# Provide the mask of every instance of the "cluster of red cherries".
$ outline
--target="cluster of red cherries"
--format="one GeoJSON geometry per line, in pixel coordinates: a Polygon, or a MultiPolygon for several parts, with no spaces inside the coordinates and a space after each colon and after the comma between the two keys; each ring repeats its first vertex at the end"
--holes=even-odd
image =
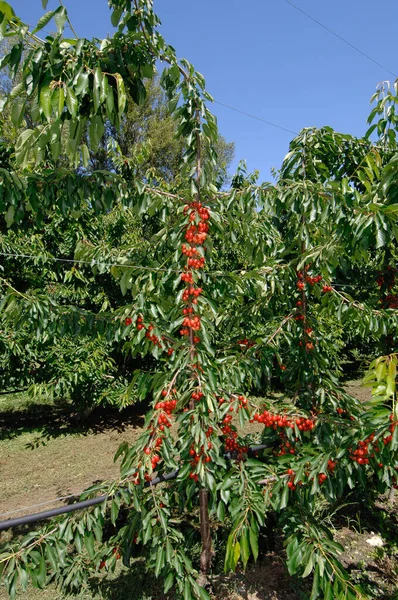
{"type": "MultiPolygon", "coordinates": [[[[290,468],[286,471],[288,476],[287,485],[291,491],[295,491],[297,489],[297,485],[301,486],[303,484],[302,480],[295,483],[295,471],[290,468]]],[[[336,462],[329,458],[327,466],[327,470],[333,475],[336,466],[336,462]]],[[[318,482],[321,486],[328,478],[328,474],[322,472],[318,474],[317,479],[318,477],[318,482]]],[[[309,478],[309,473],[307,472],[304,474],[309,478]]]]}
{"type": "MultiPolygon", "coordinates": [[[[118,561],[121,557],[121,554],[119,548],[115,547],[116,548],[113,548],[112,552],[115,556],[115,557],[118,561]]],[[[106,565],[106,560],[102,560],[100,563],[99,568],[102,570],[106,565]]]]}
{"type": "MultiPolygon", "coordinates": [[[[296,285],[299,291],[304,291],[306,283],[312,286],[322,281],[322,275],[318,274],[313,276],[308,273],[310,266],[306,264],[305,268],[305,272],[299,271],[297,273],[297,277],[298,279],[296,285]]],[[[322,288],[322,292],[329,292],[333,290],[332,286],[325,284],[322,288]]]]}
{"type": "MultiPolygon", "coordinates": [[[[290,429],[295,431],[296,427],[300,432],[312,431],[316,425],[315,421],[312,419],[304,417],[289,418],[286,414],[280,414],[272,413],[266,409],[261,413],[256,413],[250,421],[261,423],[267,428],[272,429],[277,432],[280,439],[280,443],[278,449],[273,452],[278,456],[281,456],[289,454],[293,456],[296,452],[294,442],[287,438],[286,431],[290,429]]],[[[299,441],[297,437],[295,441],[299,441]]]]}
{"type": "Polygon", "coordinates": [[[315,349],[313,348],[315,347],[313,342],[311,338],[313,333],[313,329],[308,326],[304,328],[304,340],[299,340],[299,345],[301,346],[305,345],[306,351],[310,352],[315,349]]]}
{"type": "Polygon", "coordinates": [[[183,292],[182,299],[186,305],[183,310],[184,318],[180,331],[180,335],[190,337],[192,344],[198,344],[201,338],[193,333],[201,330],[201,321],[199,315],[194,314],[198,299],[203,290],[199,287],[195,286],[194,271],[202,269],[205,264],[205,259],[198,247],[202,246],[206,240],[209,229],[209,224],[210,214],[208,209],[199,202],[194,201],[184,207],[184,213],[188,215],[189,222],[185,234],[185,239],[189,244],[182,244],[181,250],[183,255],[187,256],[187,263],[181,276],[181,280],[187,285],[183,292]]]}
{"type": "MultiPolygon", "coordinates": [[[[232,425],[232,414],[227,413],[220,424],[221,431],[224,437],[224,446],[226,452],[233,454],[235,460],[240,461],[245,459],[248,451],[248,446],[240,444],[238,440],[238,433],[235,426],[232,425]]],[[[237,396],[232,396],[229,401],[230,402],[229,413],[236,412],[240,410],[248,408],[248,400],[242,394],[237,396]],[[236,408],[235,407],[236,401],[238,404],[236,408]]],[[[223,397],[219,397],[218,402],[220,406],[227,402],[223,397]]]]}
{"type": "Polygon", "coordinates": [[[283,414],[278,414],[272,413],[268,410],[264,410],[263,413],[256,413],[251,421],[251,422],[255,421],[264,424],[265,427],[275,429],[273,430],[290,428],[295,429],[296,425],[300,432],[312,431],[316,425],[315,420],[304,417],[298,417],[292,420],[283,414]]]}
{"type": "Polygon", "coordinates": [[[374,433],[364,440],[359,441],[356,449],[353,450],[352,448],[349,449],[350,455],[350,459],[359,464],[364,465],[369,464],[369,457],[374,459],[375,453],[369,454],[369,445],[371,445],[374,451],[378,452],[379,450],[377,442],[378,441],[374,442],[374,433]]]}
{"type": "MultiPolygon", "coordinates": [[[[375,440],[375,433],[372,433],[364,440],[359,441],[356,449],[349,448],[350,458],[354,461],[361,465],[365,465],[369,464],[369,459],[375,458],[375,453],[381,452],[380,451],[378,440],[375,440]]],[[[395,420],[394,415],[390,414],[389,418],[390,422],[388,435],[382,438],[384,446],[386,446],[392,442],[393,434],[398,424],[398,420],[395,420]]],[[[379,468],[383,467],[383,463],[378,463],[379,468]]]]}
{"type": "MultiPolygon", "coordinates": [[[[161,460],[161,458],[157,453],[163,443],[164,433],[165,429],[171,427],[172,423],[170,418],[177,406],[177,402],[176,395],[177,391],[175,387],[172,390],[164,389],[161,393],[163,400],[156,403],[155,408],[156,412],[152,424],[148,426],[151,436],[151,440],[148,446],[144,447],[144,454],[149,457],[151,462],[152,472],[156,470],[158,464],[161,460]]],[[[136,485],[140,483],[139,473],[137,470],[133,476],[133,481],[136,485]]],[[[144,478],[147,482],[151,480],[151,476],[149,473],[145,473],[144,478]]],[[[141,464],[137,466],[140,468],[141,464]]]]}
{"type": "Polygon", "coordinates": [[[394,432],[398,423],[398,421],[394,420],[394,416],[392,413],[389,418],[391,422],[390,426],[389,427],[390,434],[384,438],[383,437],[383,441],[384,445],[391,443],[392,439],[392,435],[394,432]]]}
{"type": "MultiPolygon", "coordinates": [[[[156,334],[152,333],[155,327],[151,324],[147,326],[145,325],[141,316],[137,317],[136,327],[139,332],[144,329],[146,330],[145,337],[149,339],[154,345],[160,348],[164,347],[165,338],[162,336],[162,342],[156,334]]],[[[132,325],[133,320],[130,316],[125,319],[125,325],[128,326],[132,325]]],[[[173,354],[174,350],[171,346],[167,350],[168,357],[173,354]]]]}
{"type": "MultiPolygon", "coordinates": [[[[145,325],[141,316],[139,316],[136,323],[136,327],[138,331],[146,329],[145,337],[146,337],[155,345],[162,347],[162,344],[158,337],[151,332],[154,330],[154,326],[151,323],[147,326],[145,325]]],[[[128,317],[125,320],[125,325],[130,326],[133,322],[132,318],[128,317]]]]}
{"type": "MultiPolygon", "coordinates": [[[[298,310],[294,317],[295,321],[301,321],[303,325],[303,339],[299,340],[299,345],[306,348],[304,349],[308,352],[312,352],[315,348],[313,337],[313,329],[307,325],[305,314],[299,310],[305,307],[305,298],[297,300],[296,305],[298,310]]],[[[318,283],[322,280],[322,276],[319,274],[315,275],[311,275],[308,273],[309,265],[307,265],[304,272],[299,270],[297,273],[297,281],[296,285],[299,291],[304,292],[306,284],[307,283],[312,286],[318,283]]],[[[322,289],[324,293],[332,291],[332,287],[328,285],[324,285],[322,289]]]]}

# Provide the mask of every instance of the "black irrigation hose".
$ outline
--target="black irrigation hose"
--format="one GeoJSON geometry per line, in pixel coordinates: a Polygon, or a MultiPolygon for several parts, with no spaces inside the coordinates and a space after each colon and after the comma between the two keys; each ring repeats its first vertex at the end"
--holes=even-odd
{"type": "Polygon", "coordinates": [[[102,503],[108,497],[105,495],[65,506],[18,518],[7,520],[0,523],[0,531],[3,531],[7,529],[24,525],[41,520],[55,517],[59,515],[69,513],[102,503]]]}
{"type": "MultiPolygon", "coordinates": [[[[0,532],[12,528],[55,517],[62,514],[66,514],[100,504],[108,499],[107,494],[94,498],[78,502],[65,506],[25,516],[0,522],[0,532]]],[[[179,470],[174,471],[157,477],[144,485],[149,486],[154,486],[166,481],[174,480],[177,477],[179,470]]],[[[249,453],[253,454],[268,447],[265,445],[257,445],[249,448],[249,453]]]]}

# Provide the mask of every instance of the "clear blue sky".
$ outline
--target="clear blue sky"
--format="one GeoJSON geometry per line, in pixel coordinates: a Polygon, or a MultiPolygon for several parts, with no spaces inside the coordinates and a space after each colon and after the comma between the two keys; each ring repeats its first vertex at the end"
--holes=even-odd
{"type": "MultiPolygon", "coordinates": [[[[215,99],[297,132],[303,127],[328,125],[340,131],[360,136],[366,131],[366,118],[370,111],[369,99],[380,81],[393,78],[390,74],[362,56],[293,8],[284,0],[250,0],[245,3],[239,0],[154,0],[154,6],[162,21],[162,32],[167,42],[175,47],[179,56],[187,58],[206,78],[208,89],[215,99]]],[[[398,1],[392,0],[376,3],[372,0],[293,0],[297,5],[393,72],[398,74],[398,1]]],[[[226,139],[236,143],[236,161],[245,157],[250,169],[260,169],[262,179],[270,179],[270,167],[279,167],[286,152],[292,135],[215,104],[212,111],[217,115],[220,130],[226,139]]],[[[106,0],[64,0],[79,36],[102,37],[112,32],[106,0]]],[[[22,19],[30,23],[35,23],[42,13],[41,0],[8,0],[22,19]]],[[[48,9],[57,7],[57,0],[49,0],[48,9]]]]}

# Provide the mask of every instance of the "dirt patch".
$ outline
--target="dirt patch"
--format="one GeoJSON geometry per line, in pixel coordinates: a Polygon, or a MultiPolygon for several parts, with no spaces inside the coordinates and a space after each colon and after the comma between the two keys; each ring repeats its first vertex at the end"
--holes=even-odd
{"type": "Polygon", "coordinates": [[[346,527],[338,531],[334,539],[343,545],[344,551],[340,556],[340,561],[345,568],[351,568],[359,564],[361,564],[364,568],[370,566],[375,566],[374,558],[375,556],[375,546],[371,545],[368,540],[381,539],[383,546],[385,543],[379,535],[375,535],[374,532],[369,532],[359,533],[346,527]]]}
{"type": "Polygon", "coordinates": [[[276,554],[270,554],[254,565],[245,573],[237,573],[233,575],[216,578],[213,585],[215,590],[214,600],[298,600],[299,597],[293,589],[292,579],[288,574],[285,564],[281,557],[276,554]]]}
{"type": "MultiPolygon", "coordinates": [[[[9,413],[0,416],[2,422],[0,448],[0,470],[2,485],[2,492],[0,502],[0,519],[16,517],[61,505],[56,503],[10,515],[2,516],[6,513],[45,502],[57,497],[78,494],[87,487],[101,481],[118,478],[119,466],[113,462],[114,454],[121,443],[125,441],[132,443],[140,434],[144,418],[136,414],[129,414],[124,422],[119,418],[118,426],[111,426],[115,416],[109,415],[109,426],[94,416],[92,423],[83,426],[77,426],[75,420],[64,413],[62,420],[54,407],[47,407],[47,419],[36,419],[36,428],[32,427],[30,420],[30,408],[26,411],[14,411],[13,428],[5,426],[10,417],[9,413]]],[[[44,407],[38,407],[38,414],[44,413],[44,407]]]]}
{"type": "Polygon", "coordinates": [[[335,538],[345,549],[338,559],[348,571],[352,580],[361,584],[364,589],[371,591],[371,598],[381,598],[387,600],[395,600],[397,596],[398,557],[384,539],[377,532],[360,532],[344,527],[336,533],[335,538]],[[380,544],[372,545],[376,541],[380,544]]]}
{"type": "Polygon", "coordinates": [[[354,380],[352,381],[348,381],[344,383],[344,390],[352,396],[363,402],[369,401],[371,398],[371,388],[362,386],[362,380],[354,380]]]}

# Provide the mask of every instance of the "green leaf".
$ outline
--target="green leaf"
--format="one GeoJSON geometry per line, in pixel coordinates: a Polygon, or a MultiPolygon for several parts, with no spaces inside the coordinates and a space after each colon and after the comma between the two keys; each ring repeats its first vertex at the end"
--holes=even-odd
{"type": "Polygon", "coordinates": [[[52,90],[48,87],[50,86],[45,86],[47,87],[42,88],[40,92],[39,104],[42,111],[47,120],[51,119],[52,108],[51,104],[52,90]]]}
{"type": "Polygon", "coordinates": [[[117,27],[119,23],[121,16],[123,13],[123,7],[119,7],[114,10],[111,16],[111,22],[114,27],[117,27]]]}
{"type": "Polygon", "coordinates": [[[58,102],[57,113],[58,117],[61,117],[62,114],[64,109],[65,101],[65,97],[64,88],[61,86],[58,90],[59,94],[58,98],[58,102]]]}
{"type": "Polygon", "coordinates": [[[71,87],[67,87],[66,92],[66,105],[69,112],[74,119],[77,115],[78,107],[78,102],[74,91],[71,87]]]}
{"type": "Polygon", "coordinates": [[[184,589],[183,596],[183,600],[192,600],[191,586],[190,585],[188,578],[185,578],[184,589]]]}
{"type": "Polygon", "coordinates": [[[231,570],[231,565],[233,550],[233,539],[234,539],[232,534],[230,534],[227,541],[226,551],[224,565],[224,572],[227,573],[231,570]]]}
{"type": "Polygon", "coordinates": [[[376,248],[379,248],[385,245],[386,240],[384,231],[381,227],[377,227],[376,236],[376,248]]]}
{"type": "Polygon", "coordinates": [[[82,158],[83,166],[86,168],[88,168],[90,160],[90,157],[89,150],[86,144],[82,144],[81,146],[82,158]]]}
{"type": "Polygon", "coordinates": [[[86,531],[84,536],[84,540],[86,548],[90,558],[94,559],[95,555],[94,542],[94,536],[92,532],[90,531],[86,531]]]}
{"type": "Polygon", "coordinates": [[[249,533],[249,529],[250,528],[246,527],[243,530],[242,535],[240,539],[240,544],[241,556],[244,569],[246,569],[246,567],[250,554],[249,533]]]}
{"type": "Polygon", "coordinates": [[[19,581],[22,590],[26,592],[28,586],[29,580],[28,574],[25,567],[21,565],[18,569],[19,581]]]}
{"type": "Polygon", "coordinates": [[[14,221],[15,211],[15,207],[12,205],[10,205],[7,210],[4,217],[7,225],[7,227],[11,227],[14,221]]]}
{"type": "Polygon", "coordinates": [[[50,564],[52,569],[54,573],[57,573],[59,569],[59,562],[57,553],[53,546],[52,546],[48,544],[45,549],[47,559],[50,564]]]}
{"type": "Polygon", "coordinates": [[[80,73],[79,74],[77,78],[75,86],[75,90],[76,94],[83,97],[87,92],[88,90],[89,77],[89,73],[85,71],[80,73]]]}
{"type": "Polygon", "coordinates": [[[41,555],[40,561],[39,570],[37,574],[37,583],[39,588],[43,588],[45,584],[46,580],[46,564],[45,559],[43,555],[41,555]]]}
{"type": "Polygon", "coordinates": [[[172,572],[170,572],[166,578],[164,584],[164,593],[167,594],[167,593],[172,587],[174,583],[174,573],[172,572]]]}
{"type": "Polygon", "coordinates": [[[225,518],[225,505],[223,501],[219,501],[217,508],[217,517],[221,523],[222,522],[223,522],[225,518]]]}
{"type": "Polygon", "coordinates": [[[4,15],[7,20],[8,21],[12,19],[15,15],[15,13],[13,9],[8,3],[4,1],[0,1],[0,13],[4,15]]]}
{"type": "Polygon", "coordinates": [[[104,103],[107,99],[108,95],[112,92],[112,94],[114,93],[110,89],[108,78],[105,74],[102,74],[101,84],[100,89],[100,99],[101,103],[104,103]]]}
{"type": "Polygon", "coordinates": [[[251,550],[253,556],[255,561],[257,561],[258,556],[259,552],[258,541],[258,536],[256,532],[254,531],[252,527],[250,527],[249,530],[249,538],[251,550]]]}
{"type": "Polygon", "coordinates": [[[119,514],[119,507],[116,502],[115,499],[113,499],[111,505],[111,520],[113,524],[115,524],[119,514]]]}
{"type": "Polygon", "coordinates": [[[143,78],[151,79],[153,76],[153,67],[150,63],[146,63],[140,67],[140,71],[143,78]]]}
{"type": "Polygon", "coordinates": [[[119,457],[123,454],[124,454],[128,451],[129,447],[128,443],[126,441],[121,443],[113,458],[114,462],[116,462],[119,457]]]}
{"type": "Polygon", "coordinates": [[[311,554],[309,558],[308,562],[304,570],[302,577],[304,578],[306,577],[312,572],[314,564],[313,558],[313,554],[311,554]]]}
{"type": "Polygon", "coordinates": [[[48,3],[49,0],[42,0],[42,6],[44,10],[46,10],[48,3]]]}
{"type": "Polygon", "coordinates": [[[25,108],[26,103],[22,97],[18,97],[13,103],[13,104],[11,112],[11,118],[13,125],[17,128],[19,128],[22,122],[24,116],[25,108]]]}
{"type": "Polygon", "coordinates": [[[319,566],[317,565],[314,571],[313,583],[312,587],[310,600],[317,600],[315,599],[319,597],[320,588],[319,587],[319,566]]]}
{"type": "Polygon", "coordinates": [[[57,11],[49,11],[44,15],[40,18],[35,28],[32,32],[34,34],[44,28],[51,20],[55,15],[57,11]]]}
{"type": "Polygon", "coordinates": [[[89,130],[90,137],[91,149],[95,152],[98,148],[99,144],[104,133],[104,124],[102,120],[101,116],[94,115],[91,119],[89,130]]]}
{"type": "Polygon", "coordinates": [[[117,84],[118,100],[118,108],[119,116],[123,114],[126,106],[127,98],[123,79],[119,73],[115,74],[117,84]]]}
{"type": "Polygon", "coordinates": [[[112,117],[114,110],[114,92],[113,88],[109,86],[109,88],[106,97],[106,106],[109,118],[113,118],[112,117]]]}
{"type": "Polygon", "coordinates": [[[158,577],[165,563],[165,550],[163,546],[159,546],[157,553],[155,568],[155,576],[158,577]]]}
{"type": "Polygon", "coordinates": [[[65,7],[61,6],[55,12],[54,18],[58,31],[58,33],[62,33],[65,23],[67,19],[67,15],[65,7]]]}
{"type": "Polygon", "coordinates": [[[233,569],[234,571],[239,560],[241,553],[241,547],[239,542],[237,540],[236,542],[233,549],[233,569]]]}
{"type": "Polygon", "coordinates": [[[286,486],[284,486],[280,500],[279,508],[282,509],[286,507],[288,503],[289,495],[289,488],[286,486]]]}
{"type": "Polygon", "coordinates": [[[94,108],[97,112],[101,104],[101,89],[103,77],[104,77],[100,68],[96,67],[94,74],[93,98],[94,102],[94,108]]]}

